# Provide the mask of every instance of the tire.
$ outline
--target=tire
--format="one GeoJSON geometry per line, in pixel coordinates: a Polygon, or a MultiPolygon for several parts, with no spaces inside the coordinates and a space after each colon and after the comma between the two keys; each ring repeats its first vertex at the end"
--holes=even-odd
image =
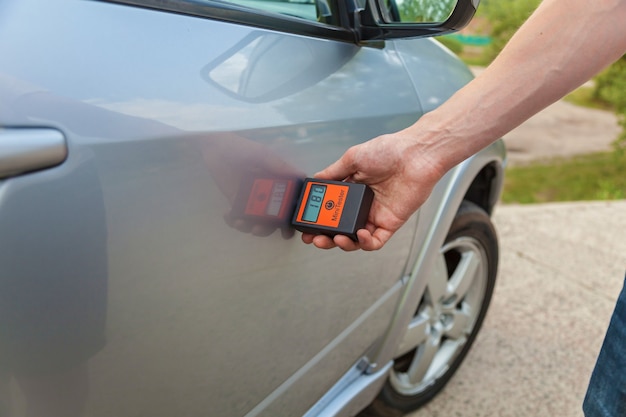
{"type": "Polygon", "coordinates": [[[448,234],[436,267],[429,281],[417,311],[402,342],[389,378],[376,399],[361,413],[360,417],[397,417],[420,408],[435,397],[444,387],[461,364],[477,335],[489,306],[496,279],[498,260],[498,243],[495,230],[487,213],[480,207],[465,200],[458,211],[448,234]]]}

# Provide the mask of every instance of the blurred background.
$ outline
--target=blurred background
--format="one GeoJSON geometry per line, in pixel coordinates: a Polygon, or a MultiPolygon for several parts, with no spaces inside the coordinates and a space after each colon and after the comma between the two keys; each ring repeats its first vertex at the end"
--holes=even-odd
{"type": "MultiPolygon", "coordinates": [[[[608,200],[626,199],[626,55],[583,86],[506,136],[509,159],[504,193],[502,199],[503,203],[536,203],[557,201],[608,200]]],[[[482,0],[475,19],[462,32],[437,38],[459,56],[477,72],[490,63],[518,28],[539,4],[541,0],[482,0]]]]}

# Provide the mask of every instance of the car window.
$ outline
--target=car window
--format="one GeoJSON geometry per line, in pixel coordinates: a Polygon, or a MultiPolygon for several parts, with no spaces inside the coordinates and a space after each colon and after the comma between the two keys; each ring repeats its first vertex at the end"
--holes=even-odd
{"type": "Polygon", "coordinates": [[[328,0],[229,0],[220,2],[229,3],[273,13],[285,15],[323,23],[334,24],[333,15],[328,0]]]}
{"type": "Polygon", "coordinates": [[[246,25],[288,33],[335,40],[353,43],[355,39],[355,33],[347,27],[342,14],[338,8],[338,0],[167,0],[103,0],[112,2],[145,7],[150,9],[221,20],[246,25]]]}

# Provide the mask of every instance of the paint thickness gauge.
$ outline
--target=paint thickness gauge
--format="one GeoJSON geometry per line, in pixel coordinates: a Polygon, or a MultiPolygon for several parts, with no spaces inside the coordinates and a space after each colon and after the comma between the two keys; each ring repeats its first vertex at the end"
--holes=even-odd
{"type": "Polygon", "coordinates": [[[242,180],[229,216],[233,220],[238,219],[250,225],[259,225],[271,228],[290,226],[302,232],[332,236],[339,234],[345,235],[356,241],[356,231],[365,227],[374,195],[370,187],[362,184],[307,178],[303,180],[298,178],[249,175],[242,180]]]}
{"type": "Polygon", "coordinates": [[[301,232],[334,236],[338,234],[346,235],[356,242],[357,238],[356,231],[365,227],[374,195],[371,188],[363,184],[306,178],[303,183],[301,192],[293,215],[292,226],[301,232]]]}

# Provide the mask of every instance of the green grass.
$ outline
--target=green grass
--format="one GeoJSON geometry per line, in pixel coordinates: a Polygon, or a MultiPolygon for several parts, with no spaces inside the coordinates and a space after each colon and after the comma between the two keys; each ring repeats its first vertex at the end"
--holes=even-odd
{"type": "Polygon", "coordinates": [[[594,97],[594,87],[588,86],[584,86],[577,89],[565,97],[564,100],[573,104],[589,108],[612,111],[615,109],[611,104],[596,97],[594,97]]]}
{"type": "Polygon", "coordinates": [[[575,157],[571,159],[559,159],[522,166],[507,168],[502,199],[503,203],[536,203],[560,201],[611,200],[626,198],[626,151],[618,150],[613,152],[597,153],[575,157]]]}
{"type": "MultiPolygon", "coordinates": [[[[507,168],[502,199],[503,203],[519,203],[523,204],[548,202],[626,199],[626,147],[613,152],[597,153],[579,156],[569,159],[557,159],[538,162],[527,165],[507,168]]],[[[577,89],[563,99],[578,106],[609,111],[614,111],[614,106],[594,96],[594,86],[584,86],[577,89]]],[[[490,63],[484,47],[466,47],[456,52],[467,65],[486,66],[490,63]]]]}
{"type": "Polygon", "coordinates": [[[489,65],[491,61],[487,56],[484,51],[486,47],[465,46],[462,51],[457,54],[466,65],[475,66],[481,66],[485,67],[489,65]]]}
{"type": "MultiPolygon", "coordinates": [[[[611,152],[596,153],[574,157],[569,159],[556,159],[538,162],[527,165],[508,168],[505,175],[505,181],[502,199],[504,203],[533,203],[569,201],[607,200],[626,199],[626,149],[621,148],[611,152]]],[[[582,86],[565,97],[565,101],[584,107],[611,111],[615,110],[609,103],[594,97],[594,86],[582,86]]]]}

